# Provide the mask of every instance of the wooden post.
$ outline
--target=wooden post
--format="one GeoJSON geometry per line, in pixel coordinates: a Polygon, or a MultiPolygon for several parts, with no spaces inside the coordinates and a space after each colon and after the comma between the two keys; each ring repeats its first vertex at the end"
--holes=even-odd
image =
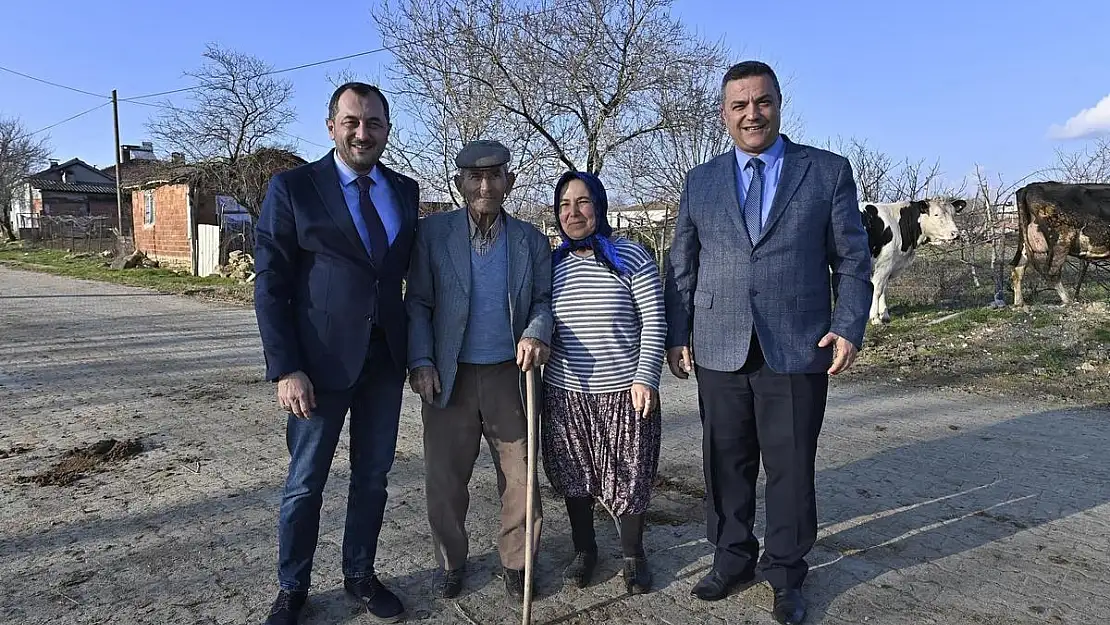
{"type": "Polygon", "coordinates": [[[526,372],[527,432],[527,443],[528,451],[527,462],[526,501],[526,537],[524,594],[522,616],[522,625],[530,625],[534,570],[534,508],[536,493],[536,484],[535,486],[538,426],[535,377],[537,373],[535,367],[526,372]]]}
{"type": "MultiPolygon", "coordinates": [[[[115,152],[115,171],[117,203],[117,225],[118,229],[117,240],[117,248],[121,246],[121,242],[125,234],[123,228],[123,208],[121,182],[121,148],[119,126],[118,103],[117,90],[113,89],[111,94],[112,98],[114,127],[115,152]]],[[[124,253],[121,248],[119,253],[124,253]]]]}

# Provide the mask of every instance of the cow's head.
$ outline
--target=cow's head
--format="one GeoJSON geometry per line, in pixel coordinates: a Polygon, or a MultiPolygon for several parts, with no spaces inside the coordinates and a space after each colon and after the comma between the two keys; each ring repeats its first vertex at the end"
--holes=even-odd
{"type": "Polygon", "coordinates": [[[918,221],[921,231],[921,237],[926,241],[941,243],[956,241],[959,237],[959,230],[955,222],[955,216],[966,207],[966,201],[958,199],[939,198],[911,202],[911,207],[917,210],[920,214],[918,221]]]}

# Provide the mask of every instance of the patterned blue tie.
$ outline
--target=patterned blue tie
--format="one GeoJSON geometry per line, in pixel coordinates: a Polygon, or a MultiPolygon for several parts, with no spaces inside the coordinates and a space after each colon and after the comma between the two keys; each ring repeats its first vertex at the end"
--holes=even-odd
{"type": "Polygon", "coordinates": [[[743,210],[745,224],[753,246],[759,238],[762,228],[762,207],[763,173],[762,168],[765,164],[758,158],[752,157],[745,167],[753,169],[753,175],[747,190],[743,210]]]}

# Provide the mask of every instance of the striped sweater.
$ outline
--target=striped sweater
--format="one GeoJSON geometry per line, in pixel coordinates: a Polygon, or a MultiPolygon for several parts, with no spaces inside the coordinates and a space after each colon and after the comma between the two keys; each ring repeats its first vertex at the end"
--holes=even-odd
{"type": "Polygon", "coordinates": [[[661,280],[654,260],[643,247],[627,239],[617,238],[612,241],[621,260],[633,273],[629,276],[617,276],[593,257],[567,256],[553,270],[552,306],[555,324],[550,358],[544,369],[545,382],[561,389],[591,393],[607,393],[625,391],[635,382],[658,389],[663,360],[666,326],[661,280]]]}

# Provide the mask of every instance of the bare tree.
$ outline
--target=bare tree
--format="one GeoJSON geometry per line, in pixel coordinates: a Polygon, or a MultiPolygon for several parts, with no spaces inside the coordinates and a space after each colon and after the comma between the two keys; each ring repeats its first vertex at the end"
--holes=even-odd
{"type": "MultiPolygon", "coordinates": [[[[995,289],[994,305],[1003,305],[1004,275],[1007,257],[1005,250],[1006,235],[1017,227],[1017,214],[1014,199],[1016,190],[1032,178],[1038,176],[1041,172],[1035,172],[1015,181],[1007,182],[1001,174],[990,175],[978,163],[975,168],[975,196],[961,215],[960,227],[964,235],[964,248],[990,245],[990,267],[995,289]]],[[[972,264],[973,278],[978,287],[978,277],[972,264]]]]}
{"type": "Polygon", "coordinates": [[[826,147],[848,159],[851,165],[856,182],[858,199],[863,202],[887,202],[893,193],[897,174],[895,172],[896,164],[890,155],[868,145],[867,141],[853,137],[848,139],[838,137],[835,141],[831,140],[826,141],[826,147]]]}
{"type": "Polygon", "coordinates": [[[181,153],[190,164],[190,168],[214,191],[233,197],[257,218],[261,207],[259,196],[254,192],[256,173],[252,171],[259,163],[271,161],[269,157],[250,159],[251,155],[264,148],[289,150],[289,146],[277,139],[296,116],[290,100],[294,91],[291,82],[271,75],[273,68],[258,58],[229,50],[210,44],[203,55],[205,62],[199,69],[184,73],[200,84],[189,92],[190,105],[178,108],[165,102],[162,114],[148,122],[148,130],[168,151],[181,153]]]}
{"type": "Polygon", "coordinates": [[[32,172],[36,167],[45,162],[50,153],[46,137],[35,137],[22,123],[18,118],[0,117],[0,234],[6,241],[15,239],[10,217],[13,202],[24,177],[32,172]]]}
{"type": "Polygon", "coordinates": [[[723,65],[723,47],[700,38],[668,13],[675,0],[386,0],[373,12],[379,31],[399,62],[395,77],[405,109],[415,118],[417,125],[400,144],[424,164],[430,178],[448,181],[454,168],[451,160],[460,142],[477,137],[498,138],[515,148],[519,197],[525,202],[550,203],[550,185],[561,168],[598,173],[638,139],[680,127],[683,121],[675,110],[676,96],[696,78],[723,65]],[[559,17],[575,16],[574,28],[551,28],[559,17]]]}
{"type": "Polygon", "coordinates": [[[695,167],[729,150],[733,144],[720,118],[721,101],[719,73],[704,72],[701,76],[689,76],[687,85],[678,85],[667,95],[675,100],[667,104],[677,123],[666,131],[643,135],[630,143],[630,149],[621,152],[614,160],[618,183],[633,204],[618,212],[621,228],[652,250],[661,266],[670,239],[687,173],[695,167]]]}
{"type": "Polygon", "coordinates": [[[1101,137],[1096,139],[1093,146],[1089,146],[1079,151],[1067,152],[1058,149],[1056,152],[1057,158],[1056,166],[1050,172],[1059,177],[1061,182],[1080,183],[1110,183],[1110,137],[1101,137]]]}
{"type": "Polygon", "coordinates": [[[938,197],[957,197],[965,193],[966,185],[954,186],[945,179],[938,160],[930,164],[926,159],[914,160],[906,158],[899,162],[888,154],[868,144],[867,140],[855,138],[845,139],[839,138],[826,141],[825,147],[847,158],[851,164],[856,181],[859,200],[865,202],[890,202],[907,201],[938,197]]]}

